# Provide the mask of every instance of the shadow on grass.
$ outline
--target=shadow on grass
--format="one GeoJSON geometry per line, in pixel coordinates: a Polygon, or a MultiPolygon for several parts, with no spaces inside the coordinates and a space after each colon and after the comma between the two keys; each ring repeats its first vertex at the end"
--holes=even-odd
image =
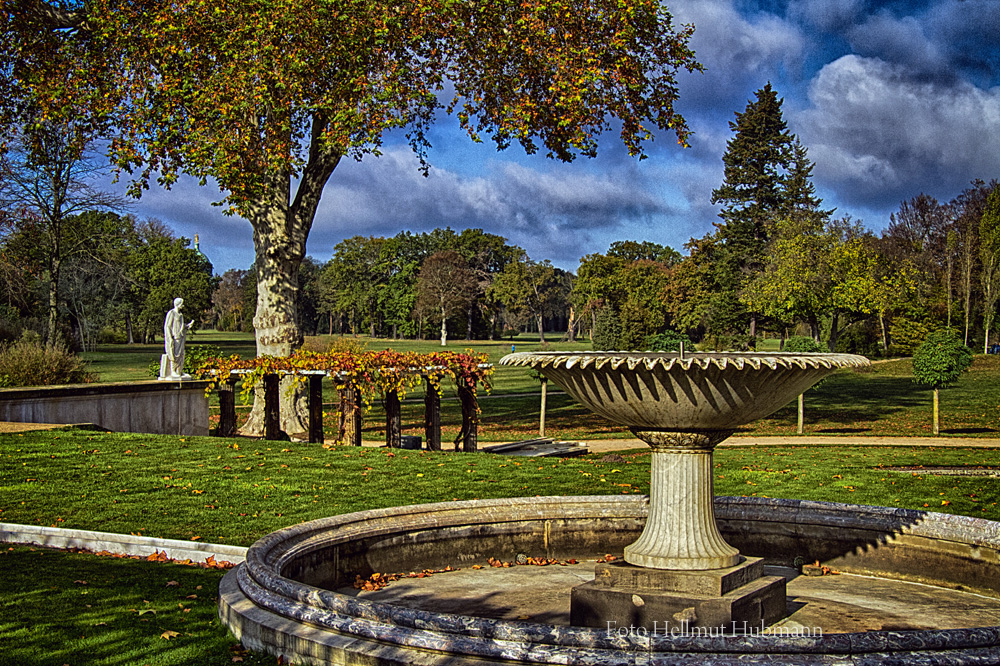
{"type": "Polygon", "coordinates": [[[942,434],[948,434],[965,435],[972,434],[995,433],[1000,433],[998,430],[991,428],[974,428],[964,428],[944,429],[940,430],[942,434]]]}

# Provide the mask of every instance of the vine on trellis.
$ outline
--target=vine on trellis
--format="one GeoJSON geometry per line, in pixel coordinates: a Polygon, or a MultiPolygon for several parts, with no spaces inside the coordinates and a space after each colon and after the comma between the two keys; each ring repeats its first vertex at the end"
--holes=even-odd
{"type": "Polygon", "coordinates": [[[467,386],[475,396],[479,384],[489,391],[494,370],[485,353],[447,351],[427,353],[401,352],[393,350],[354,352],[339,351],[323,353],[299,350],[295,354],[285,357],[263,356],[245,359],[235,355],[227,358],[210,358],[197,368],[197,375],[210,381],[207,391],[212,390],[235,371],[241,375],[243,382],[242,395],[244,403],[248,402],[254,386],[263,380],[264,375],[292,376],[299,382],[305,382],[310,371],[324,371],[339,381],[353,386],[366,411],[370,408],[375,397],[394,390],[402,400],[408,390],[418,385],[426,377],[432,388],[440,393],[441,380],[449,377],[458,385],[467,386]]]}

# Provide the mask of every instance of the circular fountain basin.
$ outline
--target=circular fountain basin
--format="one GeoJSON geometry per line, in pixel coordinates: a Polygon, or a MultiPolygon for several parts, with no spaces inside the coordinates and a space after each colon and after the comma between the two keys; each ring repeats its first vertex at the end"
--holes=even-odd
{"type": "Polygon", "coordinates": [[[862,367],[871,364],[866,357],[847,354],[810,353],[718,352],[709,353],[641,352],[555,352],[523,352],[510,354],[501,359],[500,364],[531,367],[559,385],[576,400],[598,414],[616,423],[638,430],[693,431],[720,430],[725,431],[766,416],[781,408],[796,396],[839,368],[862,367]]]}
{"type": "MultiPolygon", "coordinates": [[[[980,664],[1000,662],[1000,626],[801,635],[700,636],[639,633],[477,617],[473,608],[464,613],[447,613],[372,601],[334,591],[375,572],[396,572],[482,564],[489,557],[512,561],[519,554],[557,559],[593,559],[596,554],[617,553],[639,533],[648,514],[648,498],[637,496],[598,496],[590,497],[549,497],[453,502],[354,513],[300,524],[268,535],[250,547],[246,562],[227,574],[220,587],[220,619],[247,647],[280,655],[292,663],[329,664],[624,664],[647,663],[676,664],[980,664]]],[[[886,508],[775,499],[718,497],[714,508],[723,535],[743,552],[776,565],[818,561],[843,572],[903,580],[984,595],[1000,600],[1000,523],[960,516],[886,508]]]]}

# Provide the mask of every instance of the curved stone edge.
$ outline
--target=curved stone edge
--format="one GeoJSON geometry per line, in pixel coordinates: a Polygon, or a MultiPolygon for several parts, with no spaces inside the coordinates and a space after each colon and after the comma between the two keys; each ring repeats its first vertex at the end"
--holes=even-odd
{"type": "Polygon", "coordinates": [[[868,367],[870,360],[860,355],[817,352],[812,353],[758,352],[691,352],[681,359],[679,354],[671,352],[563,352],[553,351],[549,352],[519,352],[506,355],[499,360],[500,365],[563,368],[569,370],[576,366],[582,369],[592,365],[596,370],[608,367],[615,371],[623,366],[632,371],[641,364],[649,371],[659,367],[669,372],[675,365],[687,372],[694,366],[704,370],[712,366],[722,369],[733,367],[739,370],[768,368],[773,370],[780,368],[823,368],[827,369],[868,367]]]}
{"type": "Polygon", "coordinates": [[[79,548],[97,552],[102,551],[131,556],[145,556],[163,552],[169,559],[180,560],[189,559],[200,563],[211,556],[218,562],[243,563],[248,551],[246,547],[169,539],[74,529],[4,523],[0,523],[0,542],[33,545],[62,549],[79,548]]]}
{"type": "MultiPolygon", "coordinates": [[[[245,647],[255,651],[265,652],[295,663],[323,666],[331,664],[367,664],[373,666],[459,666],[511,666],[511,659],[496,660],[474,655],[459,655],[398,646],[371,639],[364,639],[295,621],[259,607],[244,594],[236,580],[240,567],[227,573],[220,584],[219,619],[245,647]]],[[[957,666],[994,664],[1000,662],[1000,647],[990,646],[959,650],[920,650],[902,656],[897,652],[870,652],[862,654],[827,654],[806,650],[801,653],[759,654],[740,654],[702,650],[687,652],[678,644],[677,649],[660,659],[648,648],[639,652],[590,654],[579,651],[559,655],[556,664],[631,666],[642,663],[657,663],[678,666],[696,665],[733,666],[782,664],[788,666],[870,666],[881,663],[915,663],[924,665],[957,666]]],[[[687,639],[705,644],[708,639],[687,639]]]]}
{"type": "MultiPolygon", "coordinates": [[[[270,534],[249,549],[247,563],[238,568],[233,577],[242,582],[241,594],[289,621],[291,616],[310,625],[330,625],[329,631],[350,633],[357,639],[397,644],[398,649],[448,649],[470,659],[493,658],[540,663],[632,663],[638,651],[679,657],[691,653],[701,660],[720,655],[740,656],[733,663],[749,663],[748,658],[771,664],[780,653],[782,663],[799,663],[799,657],[823,655],[823,660],[801,663],[827,663],[837,654],[838,663],[851,663],[855,655],[877,663],[882,652],[904,650],[919,663],[991,663],[974,659],[974,652],[992,656],[1000,647],[1000,627],[929,631],[888,631],[781,639],[765,636],[704,638],[698,637],[611,638],[599,630],[501,621],[433,613],[365,601],[291,581],[270,568],[304,549],[344,541],[341,535],[331,540],[328,531],[341,523],[356,537],[397,533],[401,529],[426,529],[428,515],[443,511],[451,516],[438,516],[437,527],[498,521],[499,514],[508,522],[569,516],[582,511],[592,518],[596,507],[603,517],[635,517],[647,512],[646,497],[593,496],[477,500],[377,510],[311,521],[270,534]],[[420,513],[419,528],[401,518],[416,510],[420,513]],[[365,523],[372,531],[352,528],[365,523]],[[561,507],[557,517],[551,510],[561,507]]],[[[752,512],[771,521],[839,527],[859,525],[867,529],[909,532],[971,543],[970,539],[1000,549],[997,533],[1000,524],[962,516],[879,507],[757,498],[716,498],[720,518],[753,520],[752,512]]]]}

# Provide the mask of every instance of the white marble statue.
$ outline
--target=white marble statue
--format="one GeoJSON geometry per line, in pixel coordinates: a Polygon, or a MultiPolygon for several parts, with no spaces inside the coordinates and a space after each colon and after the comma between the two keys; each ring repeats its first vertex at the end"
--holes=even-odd
{"type": "Polygon", "coordinates": [[[193,324],[193,319],[185,325],[182,313],[183,298],[175,298],[173,302],[174,308],[167,313],[164,323],[164,341],[165,353],[161,358],[160,380],[189,380],[192,376],[183,372],[186,334],[193,324]]]}

